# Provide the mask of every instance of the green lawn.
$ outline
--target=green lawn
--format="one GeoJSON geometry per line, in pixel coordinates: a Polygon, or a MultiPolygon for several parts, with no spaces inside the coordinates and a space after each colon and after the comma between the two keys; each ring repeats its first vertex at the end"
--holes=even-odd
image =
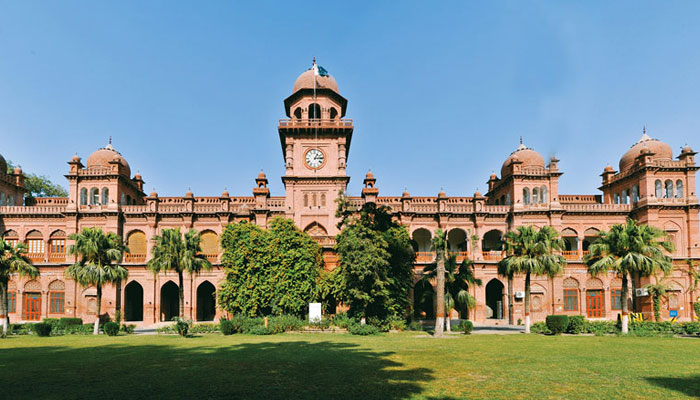
{"type": "Polygon", "coordinates": [[[0,392],[5,399],[48,398],[134,399],[139,398],[257,398],[261,399],[294,398],[346,399],[461,398],[525,399],[540,398],[576,398],[599,399],[622,398],[693,398],[700,395],[700,339],[613,337],[548,337],[537,335],[476,335],[434,339],[422,333],[407,332],[371,337],[359,337],[342,334],[286,334],[273,336],[207,335],[185,339],[174,336],[71,336],[44,338],[24,336],[0,340],[0,392]]]}

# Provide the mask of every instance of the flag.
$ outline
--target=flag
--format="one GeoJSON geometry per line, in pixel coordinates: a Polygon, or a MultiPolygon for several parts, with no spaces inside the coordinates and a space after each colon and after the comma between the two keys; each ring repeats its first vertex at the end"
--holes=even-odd
{"type": "Polygon", "coordinates": [[[328,71],[320,65],[314,64],[312,68],[315,76],[321,76],[325,77],[329,76],[328,71]]]}

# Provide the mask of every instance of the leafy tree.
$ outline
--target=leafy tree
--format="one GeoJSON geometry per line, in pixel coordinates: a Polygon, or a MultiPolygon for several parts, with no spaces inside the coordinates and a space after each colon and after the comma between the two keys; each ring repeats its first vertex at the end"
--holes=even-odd
{"type": "Polygon", "coordinates": [[[670,272],[672,268],[671,259],[663,251],[673,252],[673,245],[666,233],[656,228],[643,224],[637,224],[633,219],[627,219],[627,223],[613,225],[609,231],[600,232],[594,243],[589,246],[589,254],[584,257],[584,261],[588,266],[589,272],[594,275],[613,271],[622,278],[621,296],[622,300],[622,334],[628,333],[628,283],[630,276],[649,276],[663,270],[665,274],[670,272]]]}
{"type": "Polygon", "coordinates": [[[160,235],[154,236],[153,241],[155,242],[152,251],[152,257],[146,266],[155,274],[162,272],[172,271],[178,273],[179,309],[179,317],[184,318],[184,280],[183,276],[186,271],[191,276],[196,274],[203,270],[211,270],[211,264],[202,252],[200,235],[196,230],[192,229],[185,233],[184,238],[179,228],[173,229],[163,229],[160,235]]]}
{"type": "Polygon", "coordinates": [[[325,313],[335,309],[338,303],[342,303],[347,301],[345,295],[347,290],[341,268],[336,268],[331,271],[324,270],[320,271],[318,283],[318,292],[319,298],[322,303],[325,313]]]}
{"type": "MultiPolygon", "coordinates": [[[[445,257],[444,264],[445,290],[444,294],[445,312],[448,317],[453,308],[465,314],[476,305],[476,300],[468,291],[470,285],[482,286],[482,281],[474,276],[473,261],[465,259],[458,264],[456,254],[445,257]]],[[[437,277],[437,263],[428,265],[424,268],[422,280],[426,283],[437,277]]],[[[448,331],[452,330],[448,319],[446,326],[448,331]]]]}
{"type": "Polygon", "coordinates": [[[505,234],[504,241],[506,248],[506,258],[502,260],[500,269],[506,273],[525,274],[525,332],[530,334],[530,283],[532,275],[539,276],[547,275],[551,278],[561,272],[566,262],[564,257],[554,253],[564,249],[565,243],[551,226],[544,226],[538,230],[532,226],[519,226],[516,231],[510,231],[505,234]]]}
{"type": "Polygon", "coordinates": [[[8,313],[9,309],[8,296],[8,290],[9,280],[12,275],[27,276],[34,278],[39,275],[38,269],[31,264],[30,260],[26,257],[27,249],[26,244],[20,243],[13,246],[0,237],[0,317],[2,325],[2,337],[6,336],[9,324],[9,320],[8,313]]]}
{"type": "MultiPolygon", "coordinates": [[[[39,175],[28,173],[24,173],[24,183],[27,190],[24,196],[33,198],[40,197],[67,197],[68,193],[65,188],[58,184],[54,184],[47,176],[39,175]]],[[[13,173],[15,166],[11,161],[7,161],[7,173],[13,173]]]]}
{"type": "Polygon", "coordinates": [[[248,222],[227,225],[221,238],[223,253],[222,262],[226,269],[226,279],[218,291],[218,301],[222,309],[230,313],[242,313],[252,316],[275,314],[303,314],[311,301],[319,297],[317,285],[322,262],[321,247],[308,235],[299,230],[292,220],[279,217],[270,221],[268,231],[248,222]]]}
{"type": "Polygon", "coordinates": [[[652,284],[648,284],[643,287],[647,290],[652,299],[653,309],[656,322],[661,322],[661,315],[660,311],[661,305],[661,300],[668,297],[668,292],[671,288],[666,281],[665,277],[652,284]]]}
{"type": "Polygon", "coordinates": [[[121,260],[125,249],[119,236],[114,233],[106,233],[99,227],[85,228],[80,232],[68,237],[76,242],[70,246],[69,254],[76,256],[77,262],[68,267],[65,271],[65,276],[72,279],[85,288],[95,286],[97,291],[96,308],[96,317],[93,332],[96,336],[99,332],[99,324],[101,308],[102,289],[105,284],[120,282],[128,277],[128,270],[118,264],[121,260]]]}
{"type": "Polygon", "coordinates": [[[339,196],[337,216],[341,218],[339,225],[341,232],[337,235],[335,248],[340,258],[339,272],[342,276],[346,291],[344,297],[350,308],[349,313],[360,318],[369,317],[382,319],[392,316],[406,316],[410,309],[409,293],[413,278],[413,265],[415,254],[411,245],[407,229],[393,220],[388,208],[371,203],[365,203],[358,211],[349,207],[343,196],[339,196]]]}

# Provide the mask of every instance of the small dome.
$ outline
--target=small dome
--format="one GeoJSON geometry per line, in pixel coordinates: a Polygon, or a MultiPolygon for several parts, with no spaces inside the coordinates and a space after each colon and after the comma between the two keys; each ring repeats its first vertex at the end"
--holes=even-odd
{"type": "Polygon", "coordinates": [[[142,180],[142,178],[140,174],[138,172],[134,177],[133,179],[136,180],[142,180]]]}
{"type": "Polygon", "coordinates": [[[517,149],[506,159],[501,168],[501,178],[509,174],[508,167],[515,161],[522,161],[522,168],[528,167],[532,167],[534,166],[544,168],[545,164],[544,158],[539,153],[532,149],[525,146],[521,142],[517,149]]]}
{"type": "Polygon", "coordinates": [[[22,170],[21,167],[17,166],[15,167],[14,167],[13,171],[15,175],[20,175],[22,174],[22,170]]]}
{"type": "Polygon", "coordinates": [[[221,195],[221,197],[228,197],[226,198],[230,197],[229,192],[226,190],[224,190],[221,195]]]}
{"type": "Polygon", "coordinates": [[[482,194],[478,189],[477,192],[476,190],[473,196],[474,198],[478,198],[483,197],[482,194]]]}
{"type": "Polygon", "coordinates": [[[604,167],[604,172],[614,172],[614,170],[612,166],[610,165],[606,165],[605,169],[604,167]]]}
{"type": "Polygon", "coordinates": [[[87,160],[87,168],[98,167],[110,168],[110,161],[118,161],[123,167],[123,174],[130,177],[130,167],[128,163],[125,159],[119,152],[115,150],[110,141],[108,145],[103,148],[99,149],[90,155],[87,160]]]}
{"type": "Polygon", "coordinates": [[[77,153],[72,157],[71,161],[77,163],[81,162],[81,158],[77,155],[77,153]]]}
{"type": "Polygon", "coordinates": [[[366,174],[365,179],[372,180],[370,179],[375,179],[373,173],[370,171],[366,174]]]}
{"type": "Polygon", "coordinates": [[[686,145],[682,148],[681,152],[682,154],[693,153],[693,151],[691,147],[687,145],[686,145]]]}
{"type": "Polygon", "coordinates": [[[498,176],[494,173],[493,172],[490,176],[490,180],[498,180],[498,176]]]}
{"type": "Polygon", "coordinates": [[[645,130],[639,141],[634,144],[621,158],[619,162],[619,168],[620,172],[628,170],[634,165],[635,160],[642,152],[647,153],[654,153],[653,160],[671,160],[673,156],[671,147],[667,144],[656,139],[649,137],[645,130]]]}
{"type": "Polygon", "coordinates": [[[261,171],[258,176],[257,179],[261,180],[262,179],[266,179],[266,177],[265,173],[261,171]]]}
{"type": "Polygon", "coordinates": [[[192,193],[190,188],[188,188],[188,190],[185,195],[185,197],[190,198],[194,197],[193,193],[192,193]]]}
{"type": "Polygon", "coordinates": [[[402,193],[402,197],[410,197],[410,193],[406,190],[402,193]]]}
{"type": "Polygon", "coordinates": [[[150,193],[149,197],[156,198],[158,197],[158,195],[156,191],[154,190],[150,193]]]}
{"type": "Polygon", "coordinates": [[[438,198],[444,198],[446,197],[446,193],[441,189],[441,190],[438,194],[438,198]]]}
{"type": "MultiPolygon", "coordinates": [[[[330,75],[315,75],[313,67],[307,70],[300,75],[295,82],[293,89],[293,93],[294,93],[302,89],[314,89],[314,76],[316,79],[315,85],[316,89],[329,89],[339,93],[337,84],[334,78],[330,75]]],[[[323,68],[319,66],[319,68],[323,68]]]]}

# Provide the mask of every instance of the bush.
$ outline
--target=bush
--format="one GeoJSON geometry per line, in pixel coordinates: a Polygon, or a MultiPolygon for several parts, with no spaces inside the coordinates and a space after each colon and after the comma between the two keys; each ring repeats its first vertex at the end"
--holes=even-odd
{"type": "Polygon", "coordinates": [[[53,327],[58,326],[59,322],[59,319],[57,318],[44,318],[42,322],[49,325],[53,328],[53,327]]]}
{"type": "Polygon", "coordinates": [[[569,319],[567,315],[548,315],[546,318],[546,324],[548,328],[553,334],[557,335],[562,333],[566,331],[569,324],[569,319]]]}
{"type": "Polygon", "coordinates": [[[279,316],[270,317],[268,321],[268,329],[274,334],[282,333],[289,331],[296,331],[300,330],[305,326],[305,322],[299,318],[295,316],[291,315],[283,315],[279,316]]]}
{"type": "Polygon", "coordinates": [[[460,321],[460,322],[457,327],[461,331],[465,334],[470,334],[473,330],[473,324],[472,322],[468,320],[463,320],[465,321],[460,321]]]}
{"type": "Polygon", "coordinates": [[[348,327],[348,331],[353,335],[360,335],[364,336],[371,335],[376,335],[381,331],[377,327],[368,324],[362,325],[358,323],[353,323],[348,327]]]}
{"type": "Polygon", "coordinates": [[[700,322],[689,322],[685,324],[684,325],[684,329],[686,334],[691,335],[700,335],[700,322]]]}
{"type": "Polygon", "coordinates": [[[104,333],[108,335],[109,336],[114,336],[118,335],[120,329],[120,325],[118,323],[114,322],[108,322],[104,324],[103,329],[104,333]]]}
{"type": "Polygon", "coordinates": [[[60,318],[58,324],[63,327],[77,325],[82,325],[83,323],[82,318],[64,317],[60,318]]]}
{"type": "Polygon", "coordinates": [[[568,325],[566,331],[566,332],[572,334],[579,334],[585,332],[585,317],[582,315],[573,315],[569,317],[568,325]]]}
{"type": "Polygon", "coordinates": [[[8,332],[9,334],[20,335],[26,335],[31,333],[32,331],[31,324],[10,324],[8,328],[8,332]]]}
{"type": "Polygon", "coordinates": [[[253,318],[243,315],[234,315],[230,320],[233,325],[235,333],[248,333],[254,328],[258,326],[263,326],[263,318],[253,318]]]}
{"type": "Polygon", "coordinates": [[[423,329],[423,328],[420,322],[416,321],[411,321],[408,326],[408,330],[413,331],[422,331],[423,329]]]}
{"type": "Polygon", "coordinates": [[[531,333],[547,334],[551,334],[551,332],[547,326],[548,325],[544,322],[539,321],[541,322],[536,322],[531,325],[531,333]]]}
{"type": "Polygon", "coordinates": [[[174,326],[175,329],[178,334],[183,337],[186,337],[188,333],[190,325],[191,324],[187,321],[181,318],[177,318],[176,322],[174,326]]]}
{"type": "Polygon", "coordinates": [[[261,326],[255,326],[251,328],[248,332],[249,334],[256,335],[268,335],[272,334],[271,330],[264,326],[260,325],[261,326]]]}
{"type": "Polygon", "coordinates": [[[593,334],[597,336],[608,334],[617,334],[620,330],[617,326],[616,322],[612,321],[590,321],[586,320],[584,327],[585,327],[584,332],[593,334]]]}
{"type": "Polygon", "coordinates": [[[331,324],[331,319],[322,317],[320,320],[317,320],[308,324],[308,326],[313,328],[322,330],[322,331],[327,329],[330,328],[331,324]]]}
{"type": "Polygon", "coordinates": [[[235,333],[236,333],[236,331],[234,325],[232,321],[227,319],[221,319],[219,323],[219,329],[223,335],[231,335],[235,333]]]}
{"type": "Polygon", "coordinates": [[[40,322],[42,323],[37,323],[33,324],[32,328],[37,335],[42,337],[46,337],[50,336],[52,328],[52,326],[50,323],[40,322]]]}
{"type": "Polygon", "coordinates": [[[133,334],[133,333],[135,329],[136,325],[132,324],[122,324],[120,330],[125,333],[128,334],[133,334]]]}
{"type": "Polygon", "coordinates": [[[190,328],[190,333],[214,333],[219,331],[219,324],[213,323],[200,323],[196,324],[193,324],[190,328]]]}
{"type": "Polygon", "coordinates": [[[347,329],[350,324],[355,323],[355,321],[344,312],[336,314],[332,317],[331,321],[332,325],[342,329],[347,329]]]}

